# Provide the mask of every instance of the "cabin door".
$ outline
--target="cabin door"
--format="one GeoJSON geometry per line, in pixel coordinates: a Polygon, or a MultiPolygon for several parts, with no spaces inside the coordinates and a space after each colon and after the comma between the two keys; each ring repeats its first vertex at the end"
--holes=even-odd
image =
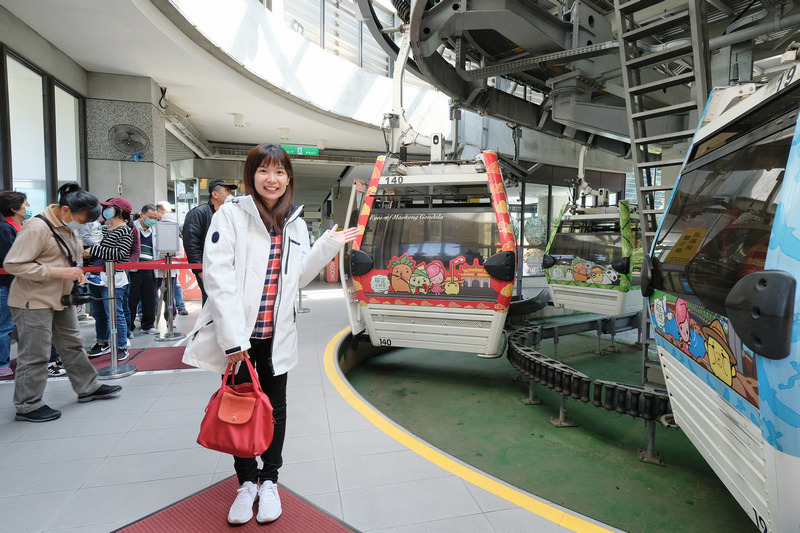
{"type": "MultiPolygon", "coordinates": [[[[342,274],[340,278],[345,293],[348,315],[352,332],[354,336],[366,330],[366,324],[360,307],[351,273],[349,254],[353,244],[349,243],[341,251],[339,257],[339,270],[342,274]]],[[[344,229],[357,226],[361,207],[363,205],[367,190],[367,184],[361,180],[355,179],[352,187],[344,225],[344,229]]]]}

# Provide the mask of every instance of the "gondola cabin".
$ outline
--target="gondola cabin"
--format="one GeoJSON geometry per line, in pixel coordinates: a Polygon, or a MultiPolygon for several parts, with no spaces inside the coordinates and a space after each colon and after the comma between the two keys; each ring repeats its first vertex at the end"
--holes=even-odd
{"type": "Polygon", "coordinates": [[[618,205],[592,208],[573,208],[565,206],[546,250],[543,263],[548,284],[556,307],[609,315],[618,315],[643,309],[640,291],[640,275],[643,252],[639,224],[638,212],[625,201],[621,201],[618,205]]]}
{"type": "Polygon", "coordinates": [[[379,158],[366,191],[354,187],[350,220],[356,220],[362,235],[343,254],[344,288],[351,303],[349,310],[353,334],[366,332],[375,346],[414,347],[469,352],[488,357],[501,356],[504,325],[512,293],[516,267],[515,241],[509,217],[508,204],[496,153],[486,151],[474,161],[411,164],[379,158]]]}
{"type": "Polygon", "coordinates": [[[800,524],[800,331],[796,278],[800,275],[800,131],[797,126],[800,91],[799,74],[794,66],[760,89],[747,85],[726,89],[714,89],[642,270],[643,293],[648,294],[657,347],[676,420],[761,532],[797,532],[800,524]]]}

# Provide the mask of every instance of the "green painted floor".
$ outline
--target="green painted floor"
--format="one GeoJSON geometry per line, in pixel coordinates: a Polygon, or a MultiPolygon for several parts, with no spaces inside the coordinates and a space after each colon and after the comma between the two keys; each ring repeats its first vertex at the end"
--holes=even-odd
{"type": "MultiPolygon", "coordinates": [[[[555,392],[537,385],[536,390],[544,404],[530,407],[521,401],[528,395],[528,384],[521,381],[507,359],[482,359],[469,354],[411,349],[398,349],[367,361],[346,376],[360,394],[391,419],[428,442],[479,469],[527,491],[585,515],[630,532],[752,532],[758,531],[681,430],[656,427],[656,446],[665,461],[665,467],[639,462],[637,450],[646,446],[646,428],[643,421],[573,400],[567,401],[567,415],[580,426],[572,428],[557,428],[548,421],[558,415],[559,397],[555,392]]],[[[595,379],[611,379],[634,384],[640,383],[641,351],[632,346],[620,344],[621,352],[602,355],[595,354],[596,338],[593,333],[562,337],[558,346],[559,359],[595,379]]],[[[543,341],[540,352],[552,356],[553,341],[543,341]]]]}

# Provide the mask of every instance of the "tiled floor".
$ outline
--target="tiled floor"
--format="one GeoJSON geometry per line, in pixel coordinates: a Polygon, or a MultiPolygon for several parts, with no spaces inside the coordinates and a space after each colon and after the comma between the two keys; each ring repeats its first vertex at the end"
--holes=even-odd
{"type": "MultiPolygon", "coordinates": [[[[114,381],[124,386],[122,392],[111,400],[78,404],[66,377],[49,380],[44,401],[63,412],[60,420],[39,424],[14,421],[13,384],[0,383],[0,530],[14,533],[52,531],[107,532],[131,522],[233,474],[232,458],[197,446],[195,440],[204,407],[219,383],[219,375],[194,370],[178,372],[141,373],[114,381]]],[[[571,531],[472,484],[425,459],[378,429],[340,396],[325,374],[322,356],[330,340],[348,324],[340,290],[336,285],[317,283],[304,292],[303,306],[311,312],[299,315],[301,362],[289,375],[288,426],[280,483],[363,532],[552,532],[571,531]]],[[[189,317],[177,317],[176,331],[190,331],[199,310],[199,302],[191,302],[189,317]]],[[[132,343],[134,348],[168,345],[138,332],[132,343]]],[[[87,347],[95,340],[91,320],[82,323],[87,347]]]]}

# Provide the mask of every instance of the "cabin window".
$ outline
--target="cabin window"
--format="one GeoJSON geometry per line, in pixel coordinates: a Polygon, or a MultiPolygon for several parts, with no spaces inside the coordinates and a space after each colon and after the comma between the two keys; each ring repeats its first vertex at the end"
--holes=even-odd
{"type": "Polygon", "coordinates": [[[571,266],[574,260],[578,258],[609,269],[613,260],[623,257],[619,216],[614,219],[602,219],[596,220],[586,219],[562,221],[557,233],[554,237],[550,249],[550,255],[556,260],[556,264],[567,265],[571,266]]]}
{"type": "Polygon", "coordinates": [[[794,126],[794,117],[784,115],[769,122],[757,130],[689,163],[681,176],[658,233],[654,249],[655,266],[654,287],[701,305],[718,314],[725,315],[725,299],[736,282],[746,274],[763,269],[786,163],[789,154],[794,126]]]}
{"type": "Polygon", "coordinates": [[[473,264],[476,259],[480,266],[490,257],[500,251],[500,238],[494,212],[490,207],[481,208],[455,209],[372,209],[360,249],[371,256],[376,268],[382,268],[392,262],[394,258],[407,254],[418,264],[439,260],[446,266],[454,259],[463,256],[468,264],[473,264]]]}

